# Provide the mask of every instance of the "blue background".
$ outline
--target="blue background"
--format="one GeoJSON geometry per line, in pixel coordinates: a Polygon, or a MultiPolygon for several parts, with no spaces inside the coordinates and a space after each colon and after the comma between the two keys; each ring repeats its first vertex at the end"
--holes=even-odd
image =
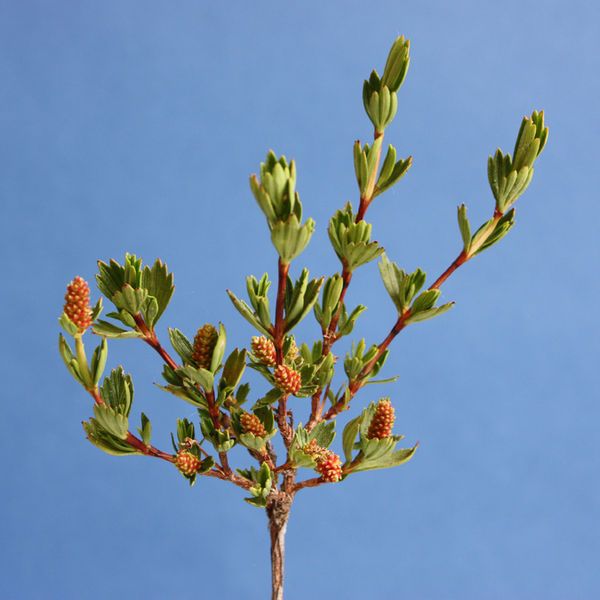
{"type": "MultiPolygon", "coordinates": [[[[305,213],[318,221],[313,243],[299,260],[319,276],[339,268],[325,236],[327,219],[345,200],[357,200],[350,148],[357,137],[367,142],[372,132],[361,105],[361,84],[373,67],[382,68],[391,41],[401,32],[412,40],[412,65],[399,99],[399,113],[387,136],[402,156],[414,155],[414,166],[401,184],[376,201],[369,213],[376,237],[402,266],[438,275],[460,250],[454,207],[466,201],[474,226],[492,213],[492,199],[486,181],[486,158],[498,146],[511,153],[521,116],[543,107],[552,133],[529,190],[518,202],[517,225],[503,242],[460,270],[443,288],[443,298],[458,302],[451,313],[410,328],[395,342],[385,375],[401,374],[397,385],[366,389],[355,402],[354,411],[379,395],[391,394],[397,410],[397,431],[422,444],[413,461],[397,469],[367,473],[299,494],[288,530],[287,598],[592,599],[600,596],[600,489],[598,345],[598,110],[598,4],[591,2],[280,2],[34,1],[0,2],[0,163],[2,287],[2,412],[0,438],[2,457],[0,595],[3,599],[196,598],[267,598],[269,585],[267,531],[263,512],[244,504],[239,488],[203,478],[193,490],[168,464],[140,457],[110,458],[85,441],[80,423],[91,415],[91,401],[70,379],[55,348],[65,284],[77,274],[93,281],[96,261],[134,252],[151,261],[161,256],[176,274],[176,294],[158,330],[175,325],[191,336],[200,324],[222,320],[229,330],[230,347],[247,343],[252,333],[225,298],[225,287],[243,293],[246,274],[274,273],[275,255],[246,181],[270,148],[296,158],[305,213]]],[[[136,340],[110,343],[110,366],[123,363],[136,380],[135,416],[143,409],[154,422],[155,444],[165,450],[177,416],[193,417],[193,409],[151,385],[160,380],[160,360],[136,340]]],[[[369,306],[356,331],[370,342],[382,340],[395,316],[373,263],[358,272],[347,298],[369,306]]],[[[310,340],[318,334],[312,318],[301,331],[310,340]]]]}

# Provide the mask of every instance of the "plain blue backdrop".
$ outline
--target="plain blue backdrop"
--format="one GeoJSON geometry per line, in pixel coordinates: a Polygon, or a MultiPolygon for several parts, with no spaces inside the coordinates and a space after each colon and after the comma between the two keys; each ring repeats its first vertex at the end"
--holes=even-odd
{"type": "MultiPolygon", "coordinates": [[[[397,411],[397,430],[421,445],[413,461],[395,470],[366,473],[298,495],[288,533],[287,599],[594,599],[600,597],[600,489],[598,343],[598,100],[598,4],[591,1],[256,2],[0,1],[0,142],[2,357],[0,597],[4,600],[138,598],[267,598],[269,587],[267,529],[263,512],[244,503],[239,488],[204,478],[192,490],[169,464],[141,457],[106,456],[85,440],[80,422],[91,415],[91,402],[66,373],[55,347],[65,284],[77,274],[93,282],[96,261],[134,252],[151,261],[161,256],[175,273],[176,294],[158,330],[175,325],[191,336],[200,324],[223,320],[232,346],[247,344],[252,333],[227,300],[225,288],[243,293],[245,275],[274,271],[276,257],[246,181],[270,148],[296,158],[305,213],[318,221],[313,243],[300,259],[317,276],[339,268],[325,236],[328,217],[347,200],[357,201],[351,151],[354,139],[368,140],[372,133],[361,103],[361,83],[373,67],[382,68],[390,43],[401,32],[412,40],[412,63],[387,140],[415,161],[407,177],[369,210],[375,236],[399,264],[437,276],[460,250],[454,207],[466,201],[475,225],[491,214],[493,200],[486,181],[486,158],[498,146],[511,153],[521,116],[543,107],[552,132],[531,187],[518,203],[517,225],[503,242],[460,270],[444,287],[443,299],[457,301],[454,310],[436,320],[410,327],[396,342],[384,374],[400,374],[398,384],[364,390],[355,403],[354,411],[380,395],[391,394],[397,411]]],[[[111,342],[109,365],[124,364],[136,383],[135,419],[142,409],[153,420],[156,445],[166,449],[177,416],[193,417],[193,409],[156,389],[161,367],[158,357],[138,341],[111,342]]],[[[373,264],[358,271],[348,297],[369,307],[356,330],[370,342],[382,340],[395,316],[373,264]]],[[[318,335],[312,318],[301,331],[309,340],[318,335]]]]}

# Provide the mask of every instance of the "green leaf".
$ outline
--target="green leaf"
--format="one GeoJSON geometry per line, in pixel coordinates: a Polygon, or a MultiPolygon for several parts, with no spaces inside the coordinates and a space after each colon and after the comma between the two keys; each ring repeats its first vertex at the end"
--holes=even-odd
{"type": "Polygon", "coordinates": [[[98,426],[108,433],[120,439],[126,439],[128,432],[128,419],[126,415],[113,409],[112,407],[107,404],[95,404],[93,408],[94,412],[95,420],[98,426]]]}
{"type": "Polygon", "coordinates": [[[423,311],[428,310],[434,306],[441,293],[440,289],[430,289],[421,293],[413,302],[411,309],[411,313],[414,315],[418,313],[423,311]]]}
{"type": "Polygon", "coordinates": [[[98,266],[99,272],[96,276],[97,285],[101,292],[108,298],[112,300],[113,295],[122,288],[125,283],[125,268],[115,261],[112,258],[108,264],[98,260],[98,266]]]}
{"type": "Polygon", "coordinates": [[[59,352],[67,368],[70,373],[78,383],[85,387],[85,384],[81,375],[78,362],[63,335],[59,332],[59,352]]]}
{"type": "Polygon", "coordinates": [[[115,411],[120,415],[127,417],[131,409],[134,393],[133,383],[130,375],[126,374],[121,366],[112,370],[109,376],[106,377],[100,389],[100,394],[106,405],[115,411]]]}
{"type": "Polygon", "coordinates": [[[458,208],[457,212],[459,228],[463,242],[464,251],[468,254],[470,248],[471,242],[471,230],[469,221],[467,215],[467,209],[465,204],[461,204],[458,208]]]}
{"type": "Polygon", "coordinates": [[[75,336],[79,331],[78,326],[73,323],[64,312],[59,319],[59,324],[68,335],[75,336]]]}
{"type": "Polygon", "coordinates": [[[150,446],[151,442],[152,427],[150,421],[146,415],[142,411],[141,416],[141,427],[137,429],[143,442],[146,446],[150,446]]]}
{"type": "Polygon", "coordinates": [[[399,314],[404,313],[409,306],[414,297],[424,285],[426,276],[422,270],[418,269],[412,273],[408,274],[388,259],[384,253],[379,264],[379,269],[384,285],[396,307],[399,314]]]}
{"type": "Polygon", "coordinates": [[[112,339],[124,339],[142,337],[141,333],[137,331],[126,330],[116,326],[109,322],[102,320],[98,320],[93,326],[92,330],[95,334],[112,339]]]}
{"type": "Polygon", "coordinates": [[[381,86],[387,86],[391,91],[395,92],[400,88],[406,77],[410,62],[410,41],[404,38],[404,36],[399,36],[394,42],[389,52],[381,81],[381,86]]]}
{"type": "Polygon", "coordinates": [[[279,389],[274,387],[267,392],[263,397],[258,399],[253,407],[258,408],[264,406],[268,406],[278,401],[281,397],[282,393],[279,389]]]}
{"type": "Polygon", "coordinates": [[[524,117],[522,121],[515,145],[513,156],[513,169],[519,170],[526,166],[531,168],[535,160],[542,151],[546,143],[548,135],[548,128],[544,126],[544,111],[534,111],[530,117],[524,117]]]}
{"type": "Polygon", "coordinates": [[[362,414],[347,423],[343,431],[342,437],[343,443],[343,449],[345,457],[345,461],[349,464],[352,460],[352,453],[363,417],[362,414]]]}
{"type": "Polygon", "coordinates": [[[292,330],[297,324],[301,322],[312,309],[318,299],[319,290],[325,278],[316,279],[308,281],[309,272],[304,268],[298,281],[294,286],[288,285],[287,289],[292,291],[288,302],[286,302],[286,314],[285,319],[286,327],[285,329],[286,333],[292,330]]]}
{"type": "Polygon", "coordinates": [[[337,313],[339,301],[343,287],[343,280],[340,274],[336,274],[326,280],[323,289],[321,306],[315,304],[314,308],[315,316],[324,331],[328,328],[333,315],[337,313]]]}
{"type": "Polygon", "coordinates": [[[184,444],[189,439],[195,439],[195,430],[194,423],[190,421],[186,418],[182,419],[177,419],[177,438],[180,445],[184,444]]]}
{"type": "Polygon", "coordinates": [[[92,321],[96,321],[102,312],[103,308],[103,302],[102,297],[99,297],[99,298],[95,306],[93,307],[91,315],[92,321]]]}
{"type": "Polygon", "coordinates": [[[338,336],[346,336],[350,334],[354,330],[355,323],[358,318],[366,309],[366,307],[362,305],[358,305],[348,316],[344,305],[342,308],[342,313],[338,325],[338,336]]]}
{"type": "Polygon", "coordinates": [[[391,145],[389,145],[388,152],[385,159],[373,194],[373,198],[384,192],[396,184],[407,172],[412,165],[413,161],[411,155],[406,159],[401,159],[395,163],[396,155],[396,149],[391,145]]]}
{"type": "Polygon", "coordinates": [[[256,329],[269,337],[272,337],[272,333],[267,329],[263,325],[247,303],[239,299],[229,290],[226,291],[233,304],[240,314],[256,329]]]}
{"type": "Polygon", "coordinates": [[[253,495],[249,498],[245,498],[245,501],[255,506],[260,507],[266,506],[266,501],[270,493],[274,476],[266,462],[262,462],[260,469],[252,468],[246,470],[238,469],[238,473],[243,477],[255,484],[248,491],[253,495]]]}
{"type": "Polygon", "coordinates": [[[207,391],[212,390],[214,385],[214,376],[212,372],[206,369],[200,368],[196,368],[190,365],[186,365],[179,368],[175,371],[177,375],[188,379],[193,383],[198,385],[207,391]]]}
{"type": "Polygon", "coordinates": [[[396,382],[399,378],[399,376],[394,376],[388,378],[376,380],[369,379],[366,383],[365,385],[371,385],[376,384],[376,385],[380,384],[384,384],[396,382]]]}
{"type": "Polygon", "coordinates": [[[120,290],[114,293],[112,300],[117,308],[125,311],[131,315],[134,315],[140,312],[145,303],[148,296],[147,290],[143,289],[136,289],[126,283],[120,290]]]}
{"type": "Polygon", "coordinates": [[[245,370],[247,353],[245,349],[239,350],[236,347],[232,352],[227,359],[224,366],[221,380],[222,386],[232,390],[238,385],[245,370]]]}
{"type": "Polygon", "coordinates": [[[472,254],[473,256],[492,246],[505,236],[514,225],[515,209],[513,208],[504,215],[497,223],[493,230],[488,235],[478,248],[472,254]]]}
{"type": "Polygon", "coordinates": [[[173,294],[174,290],[173,274],[168,272],[167,266],[158,258],[152,267],[153,268],[145,267],[142,274],[142,286],[146,289],[148,294],[156,300],[157,306],[156,312],[154,316],[150,321],[146,320],[147,324],[151,327],[157,322],[167,307],[173,294]]]}
{"type": "Polygon", "coordinates": [[[405,321],[406,325],[427,320],[440,315],[448,311],[454,306],[455,302],[450,302],[437,307],[422,311],[415,314],[406,319],[405,321]]]}
{"type": "Polygon", "coordinates": [[[172,347],[179,356],[184,364],[184,365],[188,365],[192,363],[193,346],[186,336],[177,328],[169,328],[168,331],[172,347]]]}
{"type": "Polygon", "coordinates": [[[337,211],[330,221],[328,229],[329,238],[336,253],[348,270],[352,271],[358,267],[375,259],[383,253],[383,248],[376,242],[370,241],[372,226],[362,219],[357,224],[351,206],[348,202],[343,210],[337,211]]]}
{"type": "Polygon", "coordinates": [[[222,363],[226,345],[226,332],[224,326],[219,322],[219,330],[217,340],[214,347],[211,360],[210,371],[214,374],[220,367],[222,363]]]}
{"type": "Polygon", "coordinates": [[[315,439],[318,445],[328,449],[335,437],[335,421],[331,421],[327,422],[321,421],[313,428],[308,437],[308,441],[315,439]]]}
{"type": "Polygon", "coordinates": [[[195,393],[192,388],[179,386],[173,384],[169,384],[165,386],[159,384],[155,384],[158,388],[175,396],[196,407],[207,408],[207,404],[205,400],[197,391],[195,393]]]}
{"type": "Polygon", "coordinates": [[[91,373],[94,386],[97,385],[104,371],[106,364],[108,352],[108,348],[106,338],[104,338],[94,351],[91,362],[91,373]]]}
{"type": "MultiPolygon", "coordinates": [[[[381,444],[374,444],[374,447],[380,446],[376,450],[372,449],[372,454],[369,459],[359,463],[356,467],[353,467],[352,472],[356,472],[372,470],[395,467],[405,463],[412,458],[418,446],[418,444],[411,448],[404,448],[394,451],[395,441],[392,446],[389,442],[381,444]]],[[[386,442],[389,440],[369,440],[369,442],[386,442]]]]}
{"type": "Polygon", "coordinates": [[[314,231],[315,223],[312,219],[308,219],[302,226],[297,216],[293,214],[285,221],[278,221],[271,227],[271,239],[283,263],[288,264],[304,250],[308,244],[314,231]]]}
{"type": "Polygon", "coordinates": [[[103,429],[99,422],[92,417],[88,422],[82,422],[88,440],[97,447],[106,453],[111,455],[120,456],[136,454],[141,454],[140,452],[122,440],[103,429]]]}
{"type": "Polygon", "coordinates": [[[123,323],[123,324],[136,330],[137,326],[135,319],[129,313],[124,310],[120,310],[117,312],[110,312],[105,316],[116,319],[123,323]]]}
{"type": "Polygon", "coordinates": [[[143,307],[142,307],[141,311],[145,322],[152,331],[158,318],[159,308],[157,300],[152,296],[148,296],[143,307]]]}

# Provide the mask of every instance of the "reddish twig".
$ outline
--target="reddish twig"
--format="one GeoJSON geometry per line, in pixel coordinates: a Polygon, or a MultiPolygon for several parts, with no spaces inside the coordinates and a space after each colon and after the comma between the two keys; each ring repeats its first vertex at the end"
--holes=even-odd
{"type": "Polygon", "coordinates": [[[169,365],[173,370],[177,370],[180,367],[159,342],[155,332],[148,327],[142,316],[138,313],[134,317],[138,329],[144,336],[144,341],[156,351],[161,356],[165,363],[169,365]]]}
{"type": "Polygon", "coordinates": [[[317,478],[313,478],[302,481],[295,484],[292,491],[296,492],[302,489],[312,487],[316,487],[322,484],[327,483],[321,476],[317,478]]]}

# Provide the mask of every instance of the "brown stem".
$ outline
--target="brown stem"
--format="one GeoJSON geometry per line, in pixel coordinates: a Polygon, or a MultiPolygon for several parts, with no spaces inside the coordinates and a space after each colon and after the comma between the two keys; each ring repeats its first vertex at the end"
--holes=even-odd
{"type": "Polygon", "coordinates": [[[282,437],[287,448],[290,447],[293,437],[293,431],[288,422],[287,399],[288,395],[283,395],[279,401],[277,415],[277,421],[282,437]]]}
{"type": "Polygon", "coordinates": [[[315,487],[325,483],[328,483],[321,477],[317,477],[298,482],[294,487],[294,493],[302,489],[311,487],[315,487]]]}
{"type": "Polygon", "coordinates": [[[323,346],[322,355],[324,356],[328,354],[332,345],[337,341],[336,333],[337,325],[341,316],[341,315],[346,293],[352,278],[352,271],[349,270],[345,261],[343,261],[342,278],[343,285],[338,304],[338,309],[331,319],[329,326],[323,336],[323,346]]]}
{"type": "Polygon", "coordinates": [[[284,580],[285,537],[292,501],[292,496],[280,492],[267,506],[266,510],[268,518],[271,547],[272,592],[271,600],[283,600],[284,580]]]}
{"type": "MultiPolygon", "coordinates": [[[[352,271],[348,269],[346,262],[342,258],[342,277],[343,285],[338,304],[338,309],[333,316],[327,330],[323,332],[323,343],[322,356],[326,356],[330,351],[332,346],[338,340],[337,331],[337,326],[342,313],[346,293],[352,279],[352,271]]],[[[368,208],[373,199],[376,189],[377,173],[378,175],[381,156],[381,145],[376,158],[376,163],[368,183],[364,192],[360,197],[358,210],[355,219],[355,223],[358,223],[364,219],[368,208]]],[[[311,408],[311,413],[306,427],[310,431],[321,419],[322,412],[327,399],[326,394],[322,395],[323,390],[319,388],[312,397],[311,408]]],[[[374,140],[383,137],[384,133],[374,130],[374,140]]]]}
{"type": "Polygon", "coordinates": [[[453,274],[453,272],[468,260],[468,257],[465,251],[463,250],[450,265],[438,278],[429,288],[430,290],[437,289],[453,274]]]}
{"type": "MultiPolygon", "coordinates": [[[[409,308],[399,317],[385,339],[379,344],[377,352],[372,360],[367,363],[356,378],[349,382],[350,400],[362,386],[365,379],[369,374],[379,359],[386,350],[397,335],[405,328],[407,320],[411,313],[409,308]]],[[[451,264],[428,289],[437,289],[462,265],[470,259],[464,249],[451,264]]],[[[334,404],[324,416],[322,420],[328,420],[334,417],[342,411],[347,405],[347,401],[343,398],[334,404]]],[[[496,219],[501,218],[494,215],[496,219]]]]}
{"type": "Polygon", "coordinates": [[[138,313],[133,317],[139,330],[144,336],[144,341],[154,349],[173,370],[177,370],[179,366],[159,342],[155,332],[148,327],[142,316],[138,313]]]}
{"type": "Polygon", "coordinates": [[[128,432],[127,437],[125,441],[131,446],[135,448],[140,452],[145,455],[163,459],[169,462],[173,462],[175,457],[162,451],[152,446],[146,446],[143,441],[138,438],[130,432],[128,432]]]}
{"type": "MultiPolygon", "coordinates": [[[[288,274],[290,265],[283,262],[279,257],[278,266],[278,286],[277,293],[275,322],[273,330],[273,341],[276,352],[276,364],[279,365],[283,364],[283,345],[285,329],[284,309],[285,305],[285,298],[288,274]]],[[[280,398],[278,405],[277,420],[281,434],[287,449],[290,446],[293,434],[287,419],[287,394],[280,398]]]]}
{"type": "Polygon", "coordinates": [[[284,263],[280,258],[278,262],[278,286],[276,304],[276,311],[274,328],[273,333],[277,365],[282,364],[283,360],[283,341],[285,325],[284,314],[285,297],[289,264],[284,263]]]}

